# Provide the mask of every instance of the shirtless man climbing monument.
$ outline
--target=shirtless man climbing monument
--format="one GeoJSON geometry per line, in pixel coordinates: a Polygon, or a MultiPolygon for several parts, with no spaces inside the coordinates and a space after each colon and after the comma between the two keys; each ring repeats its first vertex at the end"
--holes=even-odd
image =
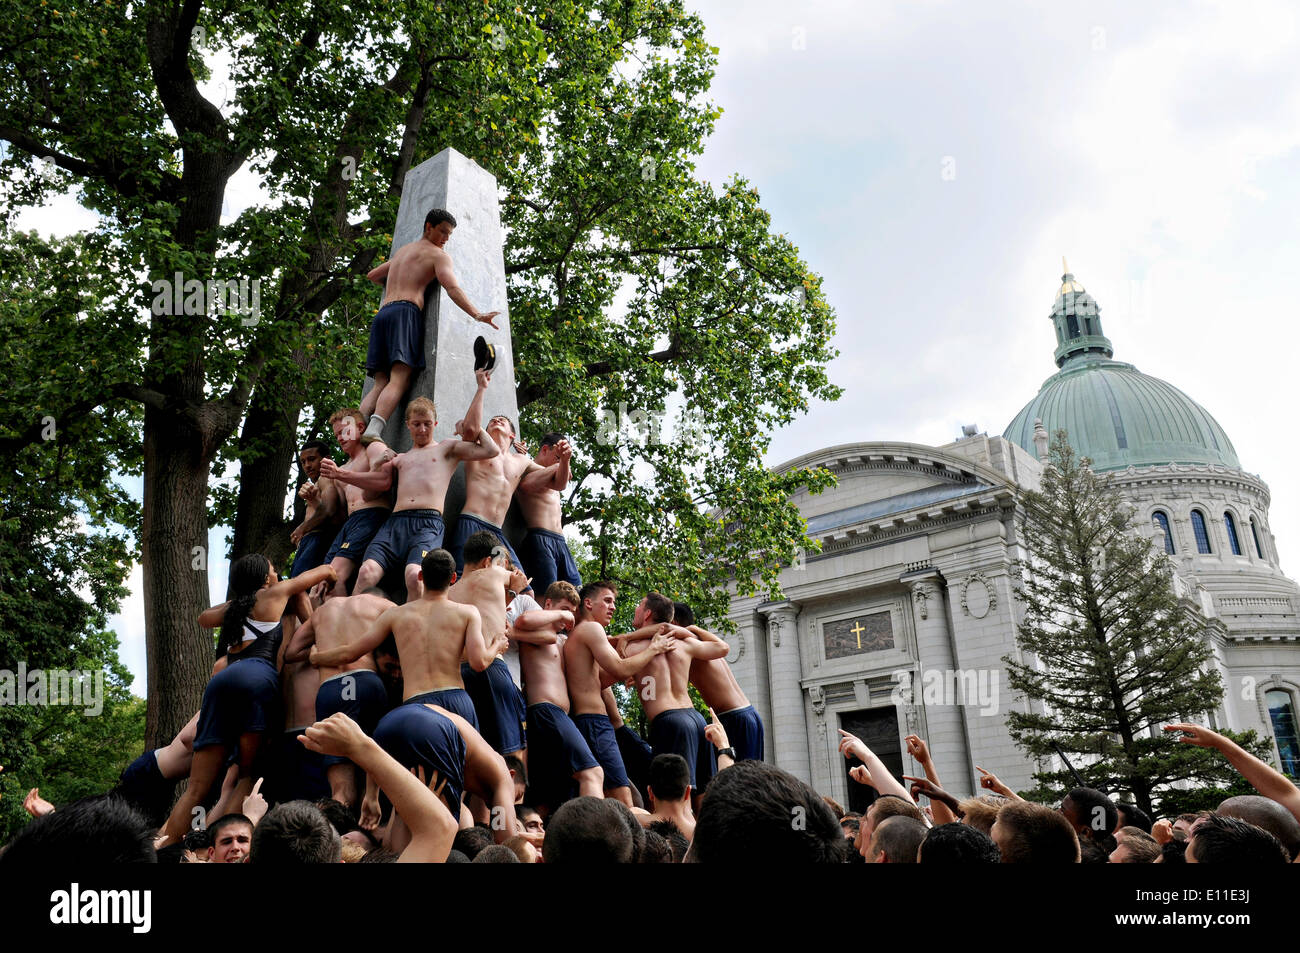
{"type": "Polygon", "coordinates": [[[385,287],[383,302],[372,323],[365,371],[374,378],[375,385],[362,400],[361,411],[369,420],[361,439],[364,445],[379,439],[388,419],[396,409],[411,383],[413,372],[424,368],[424,296],[427,286],[436,279],[454,303],[476,320],[497,327],[493,319],[500,311],[479,312],[460,288],[453,271],[452,260],[444,248],[457,224],[455,218],[446,210],[434,208],[426,215],[422,238],[398,249],[391,259],[367,273],[370,280],[385,287]]]}

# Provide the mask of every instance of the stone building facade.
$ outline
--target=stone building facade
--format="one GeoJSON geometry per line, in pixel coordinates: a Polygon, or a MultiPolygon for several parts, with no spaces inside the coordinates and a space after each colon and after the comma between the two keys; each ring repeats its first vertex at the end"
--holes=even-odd
{"type": "Polygon", "coordinates": [[[1000,436],[972,435],[941,447],[870,441],[828,448],[788,461],[780,470],[823,465],[837,476],[838,486],[816,497],[802,492],[793,498],[823,550],[782,571],[783,602],[733,597],[730,616],[739,629],[728,660],[768,728],[767,758],[852,808],[865,802],[838,749],[840,727],[860,735],[896,774],[917,774],[902,739],[913,732],[927,740],[944,783],[957,793],[978,789],[977,763],[1016,788],[1030,787],[1033,767],[1010,739],[1004,719],[1013,699],[1002,658],[1018,657],[1014,562],[1020,555],[1014,517],[1021,488],[1038,489],[1050,431],[1065,429],[1075,450],[1108,474],[1176,564],[1176,587],[1201,607],[1225,688],[1223,704],[1210,718],[1219,727],[1256,730],[1273,741],[1275,758],[1293,774],[1300,766],[1295,714],[1300,710],[1300,588],[1281,571],[1268,524],[1269,489],[1260,478],[1243,471],[1228,436],[1207,412],[1176,388],[1113,359],[1096,303],[1067,270],[1052,312],[1058,369],[1000,436]]]}

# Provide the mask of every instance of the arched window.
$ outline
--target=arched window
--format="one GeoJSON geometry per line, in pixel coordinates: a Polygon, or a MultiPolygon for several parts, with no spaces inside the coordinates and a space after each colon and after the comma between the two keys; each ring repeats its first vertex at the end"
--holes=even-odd
{"type": "Polygon", "coordinates": [[[1255,518],[1252,516],[1250,520],[1250,526],[1258,557],[1264,559],[1265,557],[1262,551],[1262,548],[1255,518]]]}
{"type": "Polygon", "coordinates": [[[1080,337],[1078,320],[1075,315],[1068,315],[1067,318],[1068,332],[1071,339],[1080,337]]]}
{"type": "Polygon", "coordinates": [[[1197,545],[1198,552],[1202,554],[1209,554],[1212,552],[1208,536],[1206,524],[1203,514],[1198,510],[1192,510],[1191,515],[1191,520],[1197,545]]]}
{"type": "Polygon", "coordinates": [[[1165,553],[1173,555],[1175,551],[1170,525],[1167,515],[1161,511],[1156,511],[1153,515],[1153,523],[1163,532],[1165,553]]]}
{"type": "Polygon", "coordinates": [[[1291,694],[1282,689],[1271,689],[1266,692],[1266,702],[1273,732],[1281,759],[1282,771],[1293,777],[1300,777],[1300,735],[1297,730],[1296,713],[1291,694]]]}
{"type": "Polygon", "coordinates": [[[1224,512],[1224,522],[1231,550],[1234,555],[1242,555],[1235,524],[1235,520],[1230,512],[1224,512]]]}

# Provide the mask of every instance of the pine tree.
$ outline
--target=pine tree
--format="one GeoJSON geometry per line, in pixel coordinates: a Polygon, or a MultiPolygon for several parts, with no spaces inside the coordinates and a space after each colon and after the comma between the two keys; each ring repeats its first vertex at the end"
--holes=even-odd
{"type": "MultiPolygon", "coordinates": [[[[1222,682],[1212,666],[1206,619],[1195,606],[1175,593],[1170,562],[1133,521],[1132,509],[1112,490],[1109,480],[1092,472],[1088,458],[1077,459],[1063,430],[1056,432],[1040,491],[1023,494],[1019,539],[1029,558],[1019,563],[1024,614],[1017,640],[1024,661],[1006,658],[1011,687],[1032,702],[1029,712],[1012,711],[1007,718],[1011,736],[1022,749],[1039,761],[1063,753],[1089,786],[1113,792],[1130,792],[1140,807],[1151,813],[1153,792],[1179,780],[1212,783],[1229,780],[1229,770],[1160,730],[1165,724],[1199,718],[1222,703],[1222,682]]],[[[1050,799],[1076,784],[1069,770],[1037,772],[1040,789],[1029,796],[1050,799]]]]}

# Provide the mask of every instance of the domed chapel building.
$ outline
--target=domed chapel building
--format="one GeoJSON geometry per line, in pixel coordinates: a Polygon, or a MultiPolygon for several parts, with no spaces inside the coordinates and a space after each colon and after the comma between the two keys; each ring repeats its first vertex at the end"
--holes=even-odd
{"type": "Polygon", "coordinates": [[[1244,471],[1229,437],[1209,413],[1179,389],[1115,359],[1095,301],[1067,269],[1050,316],[1056,331],[1055,372],[1000,436],[971,433],[944,447],[869,441],[826,448],[781,464],[779,471],[822,465],[837,475],[838,486],[815,497],[802,491],[793,498],[822,549],[782,571],[783,602],[733,596],[730,615],[739,628],[728,661],[768,729],[766,758],[855,810],[866,800],[838,751],[839,727],[860,735],[896,774],[919,774],[901,739],[913,732],[927,739],[941,778],[954,792],[978,791],[977,763],[1017,789],[1031,786],[1034,767],[1013,743],[1005,726],[1006,710],[1016,703],[1001,656],[1019,656],[1015,638],[1022,611],[1014,598],[1017,501],[1021,488],[1039,489],[1050,434],[1065,429],[1074,450],[1108,475],[1174,563],[1176,589],[1200,606],[1226,693],[1211,723],[1234,730],[1254,729],[1273,742],[1275,761],[1292,775],[1300,774],[1300,588],[1281,571],[1268,519],[1269,489],[1260,477],[1244,471]]]}

